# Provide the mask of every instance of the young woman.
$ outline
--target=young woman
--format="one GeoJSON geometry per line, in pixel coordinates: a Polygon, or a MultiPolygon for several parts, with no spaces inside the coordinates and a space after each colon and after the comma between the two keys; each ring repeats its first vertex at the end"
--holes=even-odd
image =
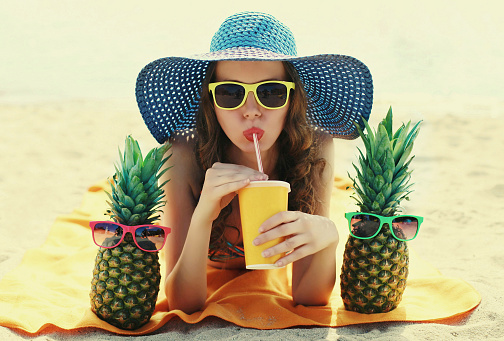
{"type": "Polygon", "coordinates": [[[335,251],[339,240],[336,227],[328,217],[333,177],[334,152],[333,137],[356,138],[353,121],[360,122],[362,117],[368,118],[372,102],[371,76],[364,65],[351,57],[332,55],[308,57],[296,57],[294,40],[290,31],[273,17],[259,13],[240,13],[227,19],[212,39],[211,53],[191,58],[165,58],[149,64],[139,76],[137,83],[137,98],[141,112],[152,133],[161,144],[168,139],[173,145],[168,167],[174,166],[165,175],[172,180],[164,187],[167,202],[162,219],[162,225],[173,227],[165,249],[167,267],[165,289],[170,309],[179,309],[191,313],[201,309],[207,298],[207,266],[230,269],[245,269],[237,191],[255,180],[283,180],[291,184],[288,211],[277,214],[264,222],[254,243],[258,245],[279,237],[285,237],[285,241],[264,251],[265,257],[287,252],[276,264],[279,268],[292,263],[292,298],[297,305],[326,305],[333,289],[336,277],[335,251]],[[252,133],[259,135],[264,173],[258,172],[252,133]]]}

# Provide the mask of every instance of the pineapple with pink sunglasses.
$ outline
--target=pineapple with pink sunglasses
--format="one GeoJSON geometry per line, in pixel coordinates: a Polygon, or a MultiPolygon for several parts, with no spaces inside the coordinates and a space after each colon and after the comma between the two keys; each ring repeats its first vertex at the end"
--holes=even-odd
{"type": "Polygon", "coordinates": [[[90,294],[92,311],[103,320],[121,329],[137,329],[148,322],[155,308],[161,278],[158,252],[162,249],[171,230],[167,227],[152,225],[159,217],[160,207],[165,204],[163,186],[158,184],[159,179],[167,169],[158,172],[170,156],[164,157],[171,145],[166,144],[152,150],[143,158],[137,141],[128,135],[125,144],[125,150],[116,169],[116,173],[110,182],[112,191],[108,193],[110,209],[106,213],[113,221],[90,221],[94,243],[100,247],[96,257],[90,294]]]}

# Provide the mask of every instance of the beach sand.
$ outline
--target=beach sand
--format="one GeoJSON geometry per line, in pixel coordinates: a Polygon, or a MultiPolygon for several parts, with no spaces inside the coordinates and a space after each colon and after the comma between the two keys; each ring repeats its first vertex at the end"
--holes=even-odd
{"type": "MultiPolygon", "coordinates": [[[[412,44],[398,32],[389,32],[412,20],[422,29],[412,32],[430,34],[441,24],[430,16],[424,26],[415,17],[428,14],[435,5],[426,6],[415,16],[405,9],[390,13],[397,20],[383,26],[372,36],[362,33],[386,17],[382,14],[353,33],[352,40],[361,33],[367,43],[381,33],[390,40],[387,48],[364,56],[375,77],[375,100],[370,124],[375,127],[393,105],[396,129],[400,122],[424,120],[413,152],[416,156],[411,165],[414,191],[403,205],[408,213],[425,217],[419,237],[409,244],[417,253],[447,276],[465,279],[481,293],[482,303],[470,314],[452,324],[430,323],[383,323],[336,328],[297,328],[263,331],[242,328],[215,318],[191,326],[175,318],[150,336],[130,337],[136,340],[369,340],[465,340],[498,339],[504,335],[504,268],[502,216],[504,212],[504,99],[501,94],[502,70],[490,71],[504,55],[496,42],[496,11],[472,13],[473,7],[461,7],[447,23],[454,29],[442,31],[435,42],[412,44]],[[486,33],[487,44],[478,40],[480,33],[486,33]],[[467,22],[460,32],[454,23],[467,22]],[[447,34],[454,34],[449,45],[445,44],[447,34]],[[465,38],[469,38],[474,42],[465,46],[465,38]],[[454,47],[460,48],[460,55],[453,52],[454,47]],[[471,58],[464,52],[476,51],[471,58]],[[478,63],[469,63],[473,56],[478,63]]],[[[118,147],[122,148],[125,136],[131,134],[140,141],[143,151],[155,145],[138,112],[133,94],[135,72],[149,61],[161,56],[127,55],[123,69],[108,61],[114,54],[124,56],[124,50],[102,51],[104,60],[95,55],[88,63],[100,63],[101,73],[89,73],[84,58],[76,65],[68,64],[64,70],[48,67],[51,57],[61,57],[61,51],[42,52],[42,59],[26,70],[30,46],[23,47],[9,35],[2,33],[2,41],[15,45],[20,51],[0,58],[0,65],[26,66],[22,71],[29,80],[33,70],[38,78],[23,83],[11,68],[0,70],[3,81],[0,88],[0,279],[19,264],[26,250],[40,246],[44,241],[55,218],[78,207],[84,193],[89,186],[112,175],[118,147]],[[104,82],[99,97],[91,85],[94,78],[104,82]],[[81,67],[86,77],[70,77],[71,67],[81,67]],[[75,85],[78,95],[66,88],[75,85]],[[114,89],[108,97],[107,88],[114,89]]],[[[0,326],[0,340],[119,340],[125,338],[93,329],[29,336],[0,326]]],[[[336,174],[344,177],[356,160],[358,141],[336,140],[336,174]]],[[[51,20],[72,26],[71,20],[45,8],[44,14],[51,20]]],[[[70,49],[68,55],[84,54],[98,45],[90,41],[75,51],[70,49]]],[[[61,44],[69,33],[60,32],[51,26],[47,29],[61,44]]],[[[125,13],[108,23],[118,31],[124,27],[117,23],[130,18],[125,13]]],[[[3,18],[17,29],[9,34],[24,35],[18,20],[3,18]]],[[[24,22],[28,23],[41,8],[25,10],[24,22]]],[[[220,15],[207,23],[213,32],[225,15],[220,15]]],[[[355,45],[347,54],[363,56],[365,48],[355,45]]],[[[23,14],[20,5],[8,0],[15,16],[23,14]]],[[[338,226],[342,237],[338,248],[343,248],[347,233],[344,226],[338,226]]],[[[112,10],[108,8],[97,13],[111,14],[112,10]]],[[[140,38],[127,32],[133,40],[140,38]]],[[[307,37],[301,36],[300,46],[307,37]]],[[[308,15],[315,22],[314,13],[308,15]]]]}
{"type": "MultiPolygon", "coordinates": [[[[428,107],[412,98],[404,102],[377,100],[371,122],[376,124],[393,102],[396,124],[408,120],[424,120],[414,149],[415,159],[412,164],[415,190],[404,205],[407,212],[425,217],[420,234],[410,245],[418,254],[436,267],[446,276],[462,278],[475,287],[483,297],[481,305],[457,324],[386,323],[337,328],[293,328],[285,330],[265,331],[245,329],[217,319],[208,319],[196,325],[186,324],[174,318],[152,336],[148,340],[183,339],[219,340],[258,339],[264,340],[343,339],[359,340],[359,338],[433,340],[455,338],[473,340],[504,335],[504,302],[502,241],[504,234],[499,226],[504,206],[504,167],[500,156],[504,142],[504,115],[501,102],[481,104],[468,102],[430,99],[428,107]]],[[[117,155],[117,147],[122,146],[125,134],[132,133],[146,150],[156,145],[138,118],[134,103],[102,102],[71,102],[31,105],[1,105],[3,139],[0,152],[9,167],[2,167],[0,178],[2,192],[0,197],[2,236],[0,243],[0,278],[20,263],[25,250],[42,245],[55,217],[69,212],[78,206],[88,186],[111,175],[117,155]],[[11,221],[19,221],[30,230],[19,238],[19,227],[11,228],[11,221]],[[49,124],[63,118],[64,124],[49,124]]],[[[76,333],[59,333],[39,336],[36,340],[89,340],[122,338],[96,330],[83,330],[76,333]]],[[[336,159],[341,161],[336,173],[342,175],[356,159],[356,147],[359,141],[336,141],[336,159]]],[[[30,338],[0,326],[0,339],[30,338]]],[[[342,240],[339,247],[343,249],[347,234],[344,226],[339,226],[342,240]]]]}

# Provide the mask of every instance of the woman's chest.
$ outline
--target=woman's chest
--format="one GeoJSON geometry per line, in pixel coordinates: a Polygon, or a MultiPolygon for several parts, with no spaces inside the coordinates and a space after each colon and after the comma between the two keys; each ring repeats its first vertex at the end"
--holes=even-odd
{"type": "Polygon", "coordinates": [[[238,197],[236,196],[230,203],[231,207],[231,211],[228,217],[226,218],[225,223],[226,229],[225,227],[224,234],[226,240],[233,244],[243,245],[242,229],[240,213],[239,208],[238,197]]]}

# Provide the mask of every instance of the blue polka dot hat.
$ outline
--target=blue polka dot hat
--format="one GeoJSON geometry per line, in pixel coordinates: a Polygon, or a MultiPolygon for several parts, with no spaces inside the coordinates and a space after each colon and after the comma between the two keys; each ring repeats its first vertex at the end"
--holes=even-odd
{"type": "Polygon", "coordinates": [[[353,122],[363,126],[362,118],[368,120],[373,102],[373,88],[371,75],[367,67],[357,59],[348,56],[332,54],[298,57],[293,35],[287,27],[270,15],[256,12],[243,12],[228,17],[223,23],[212,39],[209,53],[186,57],[171,57],[158,59],[145,66],[138,76],[136,86],[136,96],[139,108],[147,127],[158,142],[163,143],[177,131],[183,131],[195,128],[195,115],[198,109],[202,84],[209,62],[222,60],[287,61],[293,64],[299,75],[307,95],[308,101],[307,118],[310,123],[337,138],[355,139],[358,135],[353,122]]]}

